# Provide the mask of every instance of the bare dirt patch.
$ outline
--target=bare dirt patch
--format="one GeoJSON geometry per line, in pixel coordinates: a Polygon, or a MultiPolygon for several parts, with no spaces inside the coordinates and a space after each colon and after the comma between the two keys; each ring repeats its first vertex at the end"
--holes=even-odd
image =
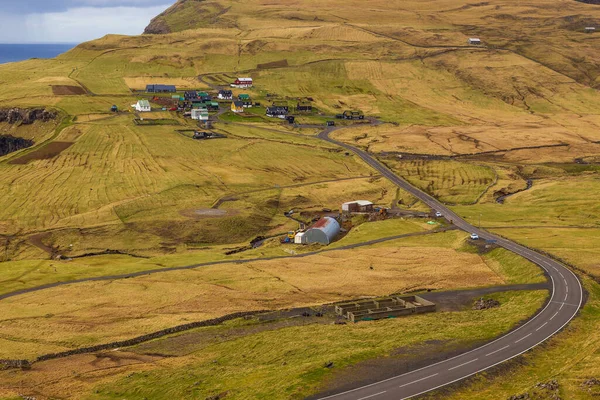
{"type": "Polygon", "coordinates": [[[22,156],[10,161],[9,164],[26,164],[30,161],[35,160],[39,160],[50,159],[58,155],[63,151],[70,147],[74,142],[53,142],[40,148],[22,156]]]}
{"type": "Polygon", "coordinates": [[[86,94],[86,90],[79,86],[61,85],[52,85],[52,91],[54,95],[82,95],[86,94]]]}
{"type": "Polygon", "coordinates": [[[257,64],[257,69],[263,69],[282,68],[287,67],[289,66],[287,58],[282,60],[265,63],[259,64],[257,64]]]}
{"type": "Polygon", "coordinates": [[[237,215],[239,212],[236,210],[228,210],[213,208],[203,208],[199,209],[192,209],[184,210],[180,211],[180,214],[186,217],[191,218],[197,219],[212,218],[218,218],[220,217],[237,215]]]}

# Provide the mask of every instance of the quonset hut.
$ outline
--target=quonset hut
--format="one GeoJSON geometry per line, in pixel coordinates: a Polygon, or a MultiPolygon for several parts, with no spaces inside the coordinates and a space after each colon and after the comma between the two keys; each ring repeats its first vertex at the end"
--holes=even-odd
{"type": "Polygon", "coordinates": [[[317,243],[327,245],[331,243],[335,237],[339,234],[340,230],[340,226],[338,222],[334,218],[328,217],[323,217],[318,221],[309,229],[306,232],[303,238],[304,242],[308,244],[317,243]]]}

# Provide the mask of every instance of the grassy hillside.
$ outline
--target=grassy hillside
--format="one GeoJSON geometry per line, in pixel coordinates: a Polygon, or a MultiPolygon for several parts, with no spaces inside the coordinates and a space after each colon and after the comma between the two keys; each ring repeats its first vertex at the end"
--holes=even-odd
{"type": "MultiPolygon", "coordinates": [[[[599,6],[571,0],[492,1],[467,4],[458,0],[346,1],[180,0],[150,23],[146,34],[137,36],[110,35],[82,44],[53,60],[36,59],[0,66],[0,108],[41,107],[59,112],[57,120],[29,125],[0,123],[0,133],[34,140],[34,146],[0,157],[0,293],[63,281],[218,261],[228,264],[133,278],[67,285],[1,301],[0,358],[32,357],[43,353],[126,338],[192,320],[201,320],[243,310],[308,306],[360,296],[373,296],[424,288],[443,289],[541,281],[539,269],[500,249],[481,254],[465,243],[465,232],[429,233],[442,221],[428,223],[430,217],[376,221],[355,217],[347,235],[330,247],[336,251],[299,258],[290,256],[324,248],[283,245],[277,239],[299,225],[283,213],[294,209],[294,217],[307,222],[326,213],[336,213],[345,201],[363,199],[410,214],[431,210],[381,177],[357,157],[316,137],[328,120],[337,122],[332,137],[366,149],[404,178],[448,204],[473,223],[558,256],[598,280],[597,245],[600,211],[596,197],[600,167],[600,114],[598,34],[585,34],[582,28],[600,21],[599,6]],[[226,138],[202,141],[190,138],[199,125],[177,112],[166,111],[142,89],[154,82],[214,92],[240,75],[254,78],[253,89],[234,89],[234,96],[246,92],[263,105],[235,116],[224,101],[212,129],[226,138]],[[315,112],[297,117],[302,127],[264,116],[264,106],[278,100],[293,106],[310,97],[315,112]],[[424,234],[353,250],[338,250],[342,246],[414,232],[424,234]],[[361,110],[368,119],[356,124],[334,118],[345,110],[361,110]],[[140,116],[130,106],[143,97],[152,100],[153,112],[140,116]],[[273,256],[290,258],[239,265],[236,260],[273,256]],[[272,236],[261,248],[248,248],[249,241],[259,236],[272,236]],[[481,37],[483,46],[468,46],[468,37],[481,37]]],[[[503,307],[486,314],[458,312],[344,328],[317,323],[269,330],[245,320],[214,329],[225,333],[214,342],[210,332],[195,332],[209,342],[198,346],[155,343],[156,351],[114,352],[114,359],[75,357],[35,365],[30,374],[0,372],[0,398],[25,393],[40,397],[125,398],[207,397],[230,390],[232,375],[255,383],[232,395],[244,398],[306,396],[340,375],[321,366],[328,359],[345,366],[427,340],[463,346],[473,342],[457,340],[466,331],[483,340],[506,330],[534,311],[543,299],[542,292],[498,294],[503,307]],[[315,351],[302,354],[289,338],[302,338],[315,351]],[[167,379],[177,380],[171,390],[151,389],[167,379]],[[406,340],[425,326],[436,334],[406,340]],[[230,354],[244,354],[250,362],[233,361],[230,354]],[[156,355],[176,347],[176,358],[156,355]],[[351,350],[341,339],[364,343],[351,350]],[[242,325],[251,332],[238,337],[236,329],[242,325]],[[283,343],[279,349],[266,348],[271,341],[283,343]],[[385,344],[376,351],[373,337],[385,344]],[[284,373],[291,384],[279,384],[284,373]],[[82,367],[82,376],[70,376],[82,367]]],[[[554,343],[557,362],[542,357],[529,376],[562,368],[565,350],[600,325],[596,316],[597,286],[588,280],[591,301],[573,332],[554,343]]],[[[583,356],[590,347],[579,346],[564,378],[576,383],[586,374],[583,356]]],[[[531,385],[529,379],[507,385],[502,377],[485,396],[505,397],[531,385]]],[[[476,397],[468,386],[457,398],[476,397]]],[[[574,383],[564,392],[577,397],[574,383]]]]}

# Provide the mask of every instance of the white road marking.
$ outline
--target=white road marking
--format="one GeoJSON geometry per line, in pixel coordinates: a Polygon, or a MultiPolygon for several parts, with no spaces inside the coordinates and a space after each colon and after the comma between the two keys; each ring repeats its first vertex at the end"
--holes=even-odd
{"type": "Polygon", "coordinates": [[[475,359],[474,359],[470,361],[463,363],[454,367],[448,369],[449,371],[455,369],[456,369],[465,365],[469,364],[478,360],[478,358],[477,358],[475,359]]]}
{"type": "Polygon", "coordinates": [[[429,376],[410,382],[406,384],[400,385],[399,388],[400,388],[416,383],[433,377],[438,375],[438,373],[436,373],[429,376]]]}
{"type": "Polygon", "coordinates": [[[383,394],[387,392],[388,391],[383,391],[372,395],[360,398],[357,400],[363,400],[367,399],[383,394]]]}
{"type": "Polygon", "coordinates": [[[532,333],[530,333],[520,339],[514,342],[517,343],[523,340],[532,335],[532,333]]]}
{"type": "Polygon", "coordinates": [[[568,292],[564,294],[566,295],[565,296],[563,301],[566,301],[568,296],[568,292]]]}
{"type": "Polygon", "coordinates": [[[559,311],[563,309],[561,308],[563,308],[565,303],[561,303],[561,305],[559,309],[559,311]]]}
{"type": "Polygon", "coordinates": [[[490,356],[507,348],[511,346],[507,345],[503,347],[490,353],[486,354],[486,356],[490,356]]]}
{"type": "Polygon", "coordinates": [[[567,285],[568,287],[568,284],[565,278],[563,278],[563,280],[566,286],[567,285]]]}
{"type": "Polygon", "coordinates": [[[545,322],[545,323],[536,329],[536,332],[543,328],[546,324],[547,325],[548,322],[545,322]]]}
{"type": "Polygon", "coordinates": [[[563,274],[561,273],[563,272],[559,272],[560,276],[564,279],[565,278],[563,274]]]}
{"type": "Polygon", "coordinates": [[[566,287],[566,293],[568,293],[568,289],[569,289],[567,285],[566,287]]]}
{"type": "Polygon", "coordinates": [[[555,314],[549,319],[551,320],[559,313],[557,312],[553,313],[555,314]]]}
{"type": "Polygon", "coordinates": [[[553,266],[552,268],[557,271],[559,270],[557,268],[553,266]]]}

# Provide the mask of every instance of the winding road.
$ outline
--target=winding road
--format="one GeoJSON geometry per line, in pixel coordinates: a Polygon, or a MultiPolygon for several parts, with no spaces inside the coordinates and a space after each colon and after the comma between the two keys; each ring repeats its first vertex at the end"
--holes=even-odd
{"type": "Polygon", "coordinates": [[[433,209],[442,213],[443,217],[464,231],[478,234],[481,240],[492,240],[498,245],[531,261],[545,270],[551,281],[551,297],[545,307],[529,321],[517,329],[487,344],[452,358],[385,380],[344,392],[321,398],[321,400],[329,399],[342,400],[398,400],[407,399],[459,381],[509,360],[522,354],[545,341],[566,326],[576,315],[583,302],[583,290],[579,279],[565,266],[551,258],[511,241],[477,228],[469,223],[431,196],[413,186],[398,176],[366,152],[348,144],[331,139],[329,135],[338,128],[329,128],[320,133],[318,138],[342,147],[354,153],[383,176],[402,189],[412,194],[433,209]]]}

